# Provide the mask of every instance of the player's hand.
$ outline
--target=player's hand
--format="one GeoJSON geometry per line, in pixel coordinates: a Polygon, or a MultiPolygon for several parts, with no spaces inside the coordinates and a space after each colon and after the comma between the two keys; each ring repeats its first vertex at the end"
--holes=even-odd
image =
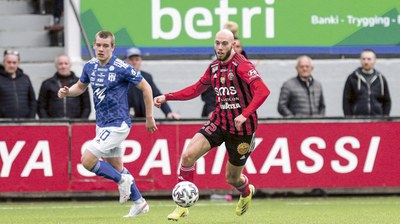
{"type": "Polygon", "coordinates": [[[167,114],[167,118],[169,119],[180,120],[181,119],[181,115],[173,112],[171,112],[167,114]]]}
{"type": "Polygon", "coordinates": [[[148,132],[152,133],[157,130],[157,127],[155,122],[154,117],[146,117],[146,128],[148,132]]]}
{"type": "Polygon", "coordinates": [[[154,106],[157,106],[155,107],[159,108],[162,106],[160,105],[166,102],[165,96],[164,95],[160,95],[160,96],[155,97],[153,101],[154,102],[154,106]]]}
{"type": "Polygon", "coordinates": [[[243,124],[247,119],[246,117],[245,117],[241,114],[234,119],[235,127],[238,131],[240,131],[243,124]]]}
{"type": "Polygon", "coordinates": [[[57,94],[59,98],[64,98],[69,92],[69,88],[67,86],[63,86],[65,87],[59,89],[58,94],[57,94]]]}

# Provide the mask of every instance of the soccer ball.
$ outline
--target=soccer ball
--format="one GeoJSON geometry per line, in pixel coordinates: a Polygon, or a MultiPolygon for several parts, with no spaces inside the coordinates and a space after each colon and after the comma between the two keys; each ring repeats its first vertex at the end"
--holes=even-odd
{"type": "Polygon", "coordinates": [[[176,184],[172,191],[172,197],[175,203],[180,206],[186,208],[193,206],[195,204],[199,197],[199,192],[197,187],[194,183],[187,181],[183,181],[176,184]]]}

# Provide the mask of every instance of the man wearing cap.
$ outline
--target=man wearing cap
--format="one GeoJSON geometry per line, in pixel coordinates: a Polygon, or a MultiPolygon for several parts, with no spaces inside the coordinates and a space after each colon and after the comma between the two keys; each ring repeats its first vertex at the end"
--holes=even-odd
{"type": "MultiPolygon", "coordinates": [[[[141,72],[142,75],[145,79],[150,85],[152,89],[154,97],[158,96],[162,94],[155,84],[153,80],[152,75],[144,71],[140,70],[142,62],[141,51],[137,48],[133,47],[128,49],[127,50],[125,56],[125,61],[129,64],[133,66],[136,70],[141,72]]],[[[128,103],[131,111],[133,108],[133,113],[130,114],[134,117],[137,118],[145,117],[146,112],[145,109],[145,105],[143,99],[143,93],[139,90],[130,85],[128,92],[128,103]]],[[[182,117],[178,114],[173,112],[168,104],[162,104],[161,109],[165,115],[169,119],[173,119],[178,120],[182,117]]]]}

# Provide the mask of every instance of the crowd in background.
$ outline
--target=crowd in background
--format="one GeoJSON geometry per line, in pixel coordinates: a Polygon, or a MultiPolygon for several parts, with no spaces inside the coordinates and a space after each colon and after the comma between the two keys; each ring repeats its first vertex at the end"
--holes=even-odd
{"type": "MultiPolygon", "coordinates": [[[[5,50],[3,57],[3,62],[0,67],[0,118],[35,118],[37,114],[39,118],[88,119],[91,112],[90,98],[87,92],[77,98],[68,97],[63,99],[57,97],[57,90],[63,86],[72,86],[79,78],[72,71],[70,58],[66,55],[60,55],[55,58],[56,71],[54,75],[43,82],[40,88],[39,95],[36,99],[29,76],[24,73],[20,66],[20,56],[17,50],[5,50]]],[[[343,114],[347,117],[362,116],[389,116],[391,108],[391,99],[388,84],[384,75],[375,68],[377,57],[376,53],[371,49],[365,49],[360,54],[360,67],[356,68],[347,78],[343,92],[342,99],[343,114]]],[[[286,118],[295,117],[324,117],[326,108],[322,84],[313,75],[314,68],[312,58],[306,55],[298,56],[295,70],[297,74],[292,78],[284,82],[281,88],[277,108],[278,113],[286,118]]],[[[127,50],[123,59],[141,73],[151,86],[154,97],[161,95],[161,92],[155,83],[151,74],[145,71],[141,70],[142,56],[139,48],[133,47],[127,50]]],[[[143,118],[145,114],[145,109],[141,94],[136,88],[130,87],[128,97],[131,118],[143,118]]],[[[200,115],[205,118],[210,117],[215,108],[216,95],[211,87],[200,95],[204,105],[200,115]]],[[[234,35],[235,40],[234,51],[248,58],[239,38],[237,23],[230,21],[223,27],[230,30],[234,35]]],[[[179,120],[182,116],[173,111],[168,104],[163,104],[161,109],[167,119],[179,120]]],[[[59,10],[54,10],[58,16],[60,15],[59,10]]]]}

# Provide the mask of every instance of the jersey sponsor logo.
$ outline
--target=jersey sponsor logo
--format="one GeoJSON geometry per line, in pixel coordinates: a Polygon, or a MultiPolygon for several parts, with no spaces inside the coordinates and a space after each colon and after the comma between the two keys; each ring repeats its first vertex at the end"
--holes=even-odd
{"type": "Polygon", "coordinates": [[[129,64],[128,64],[122,60],[117,58],[114,62],[113,65],[117,66],[115,67],[123,68],[125,69],[129,67],[129,64]]]}
{"type": "Polygon", "coordinates": [[[241,155],[246,155],[244,154],[248,153],[249,149],[250,149],[250,145],[248,143],[244,142],[242,143],[240,143],[237,148],[237,152],[241,155]]]}
{"type": "Polygon", "coordinates": [[[96,104],[98,105],[103,101],[106,95],[104,93],[107,88],[107,87],[103,88],[98,88],[94,91],[94,95],[99,99],[99,102],[96,104]]]}
{"type": "Polygon", "coordinates": [[[250,80],[255,78],[258,77],[259,77],[259,76],[258,72],[254,69],[250,70],[248,73],[249,78],[250,76],[250,80]]]}
{"type": "Polygon", "coordinates": [[[108,75],[108,79],[111,83],[112,82],[116,80],[116,74],[114,73],[109,73],[108,75]]]}
{"type": "Polygon", "coordinates": [[[238,103],[234,103],[230,104],[226,102],[225,104],[220,104],[220,108],[224,110],[227,109],[236,109],[241,108],[240,104],[238,103]]]}
{"type": "Polygon", "coordinates": [[[239,97],[229,97],[227,98],[219,98],[218,102],[229,102],[236,101],[234,102],[239,101],[239,97]]]}
{"type": "Polygon", "coordinates": [[[95,83],[94,86],[97,87],[103,87],[104,85],[104,83],[95,83]]]}
{"type": "Polygon", "coordinates": [[[225,87],[215,88],[215,92],[217,96],[226,96],[233,95],[237,94],[237,91],[234,86],[229,86],[231,87],[225,87]]]}
{"type": "Polygon", "coordinates": [[[107,68],[99,68],[96,70],[103,72],[107,72],[108,71],[107,68]]]}

